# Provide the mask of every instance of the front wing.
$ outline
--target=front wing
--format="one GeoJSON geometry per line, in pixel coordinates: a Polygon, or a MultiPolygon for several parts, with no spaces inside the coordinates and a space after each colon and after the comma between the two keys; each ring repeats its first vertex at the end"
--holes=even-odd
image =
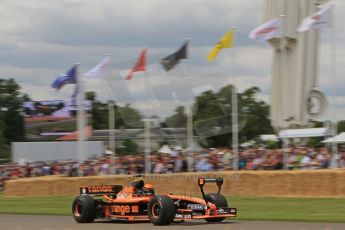
{"type": "Polygon", "coordinates": [[[205,213],[196,213],[189,209],[183,210],[178,209],[176,214],[175,216],[175,220],[179,220],[198,219],[217,218],[221,218],[236,217],[237,215],[237,209],[235,208],[220,208],[215,212],[208,210],[207,209],[205,213]]]}
{"type": "MultiPolygon", "coordinates": [[[[237,212],[236,208],[219,208],[214,214],[211,210],[207,210],[203,213],[197,213],[190,209],[177,209],[177,213],[175,215],[175,221],[182,220],[204,219],[211,218],[224,218],[235,217],[237,216],[237,212]]],[[[126,213],[114,213],[110,210],[114,209],[110,206],[109,206],[105,208],[105,210],[106,218],[111,219],[123,220],[134,221],[148,221],[149,219],[147,214],[143,215],[143,213],[134,213],[130,212],[126,213]]]]}

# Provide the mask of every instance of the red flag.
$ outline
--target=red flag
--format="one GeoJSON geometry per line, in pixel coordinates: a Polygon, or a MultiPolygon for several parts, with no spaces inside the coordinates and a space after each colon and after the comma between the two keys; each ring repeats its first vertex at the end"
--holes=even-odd
{"type": "Polygon", "coordinates": [[[135,72],[146,71],[146,53],[147,49],[145,47],[141,52],[138,60],[131,70],[126,78],[126,80],[131,80],[135,72]]]}

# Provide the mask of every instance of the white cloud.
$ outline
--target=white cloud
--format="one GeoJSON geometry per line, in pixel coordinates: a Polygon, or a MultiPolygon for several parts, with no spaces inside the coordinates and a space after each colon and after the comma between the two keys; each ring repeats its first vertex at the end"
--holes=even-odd
{"type": "MultiPolygon", "coordinates": [[[[65,71],[76,62],[81,63],[80,72],[84,72],[96,65],[107,53],[113,53],[115,63],[113,71],[108,77],[112,79],[110,87],[118,103],[135,102],[133,94],[147,101],[157,100],[161,101],[159,110],[162,114],[170,114],[176,104],[172,95],[176,94],[183,102],[188,100],[191,95],[181,93],[195,87],[209,85],[217,89],[229,83],[235,83],[241,91],[252,86],[256,86],[262,89],[261,98],[269,102],[271,83],[270,73],[271,69],[272,51],[267,44],[256,44],[248,39],[248,32],[261,22],[264,0],[257,1],[199,0],[149,0],[145,1],[129,0],[68,0],[50,1],[32,0],[28,1],[12,0],[1,0],[0,5],[0,15],[2,15],[2,24],[0,28],[0,78],[15,78],[22,87],[24,91],[37,100],[52,99],[65,99],[72,93],[72,87],[68,86],[57,92],[53,91],[50,86],[56,75],[65,71]],[[145,96],[145,85],[141,83],[136,84],[131,92],[125,84],[119,80],[119,72],[132,67],[141,48],[145,46],[149,46],[149,63],[156,63],[163,57],[178,48],[186,37],[191,37],[190,60],[183,61],[178,68],[164,75],[157,74],[154,76],[164,78],[160,85],[154,91],[155,99],[145,96]],[[236,40],[237,46],[236,50],[223,50],[214,63],[206,63],[206,56],[212,46],[230,26],[236,26],[237,30],[236,40]]],[[[329,77],[330,55],[329,50],[330,30],[322,31],[322,40],[320,70],[320,89],[328,95],[334,92],[333,85],[337,84],[337,94],[342,97],[345,91],[345,41],[345,29],[340,25],[345,7],[345,1],[336,0],[337,82],[329,77]]],[[[86,83],[87,90],[94,90],[103,101],[111,98],[110,94],[100,81],[96,79],[86,83]]],[[[339,98],[337,102],[339,109],[345,105],[344,98],[339,98]]]]}

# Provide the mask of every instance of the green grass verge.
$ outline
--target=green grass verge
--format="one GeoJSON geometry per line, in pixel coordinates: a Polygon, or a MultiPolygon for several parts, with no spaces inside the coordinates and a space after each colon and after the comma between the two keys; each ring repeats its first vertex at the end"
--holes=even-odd
{"type": "Polygon", "coordinates": [[[71,211],[71,204],[74,198],[70,197],[41,197],[19,198],[6,198],[0,193],[0,214],[35,214],[40,215],[38,214],[49,215],[70,215],[71,211]]]}
{"type": "Polygon", "coordinates": [[[235,207],[238,208],[238,219],[245,220],[274,221],[296,221],[319,222],[334,222],[345,223],[345,199],[331,198],[282,198],[260,197],[228,197],[228,201],[231,207],[235,207]]]}
{"type": "MultiPolygon", "coordinates": [[[[345,223],[345,199],[325,198],[281,198],[259,197],[228,197],[228,201],[231,207],[236,207],[238,210],[238,220],[274,221],[297,221],[320,222],[340,222],[345,223]]],[[[73,200],[73,197],[58,197],[12,198],[6,198],[0,193],[0,214],[33,214],[56,215],[71,215],[71,204],[73,200]]]]}

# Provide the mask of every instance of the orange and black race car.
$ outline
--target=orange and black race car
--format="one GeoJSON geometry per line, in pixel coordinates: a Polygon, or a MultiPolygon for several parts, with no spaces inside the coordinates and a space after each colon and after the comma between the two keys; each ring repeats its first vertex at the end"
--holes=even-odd
{"type": "Polygon", "coordinates": [[[169,194],[161,195],[156,195],[152,184],[145,184],[143,180],[139,179],[133,181],[129,186],[124,188],[120,185],[84,186],[80,187],[80,195],[74,199],[72,206],[72,212],[75,220],[79,223],[88,223],[92,222],[96,219],[139,221],[149,221],[155,225],[168,225],[174,221],[181,221],[197,219],[204,219],[208,222],[220,222],[229,217],[236,217],[237,213],[236,208],[229,208],[226,198],[220,193],[223,182],[223,178],[208,179],[210,178],[199,178],[198,182],[201,192],[202,198],[169,194]],[[218,187],[217,193],[204,194],[204,187],[205,183],[215,183],[218,187]]]}

